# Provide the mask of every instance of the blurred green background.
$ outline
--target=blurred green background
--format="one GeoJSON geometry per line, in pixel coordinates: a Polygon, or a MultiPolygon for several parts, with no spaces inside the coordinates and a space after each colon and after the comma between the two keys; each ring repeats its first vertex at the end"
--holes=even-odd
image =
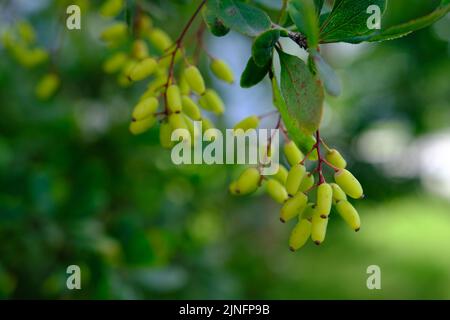
{"type": "MultiPolygon", "coordinates": [[[[278,206],[264,195],[236,199],[229,195],[227,186],[233,174],[243,168],[228,166],[175,166],[171,164],[170,153],[159,146],[157,129],[136,138],[128,133],[129,113],[143,90],[142,86],[123,89],[99,67],[110,52],[97,38],[104,24],[97,14],[98,1],[83,1],[82,31],[67,31],[59,18],[65,11],[65,1],[0,1],[0,31],[20,17],[26,19],[37,29],[39,42],[49,49],[60,32],[65,33],[57,62],[63,86],[49,102],[39,102],[33,95],[34,85],[45,70],[30,70],[19,67],[0,46],[0,298],[115,299],[396,299],[450,299],[450,32],[450,20],[448,16],[433,26],[396,41],[366,45],[326,45],[322,49],[327,59],[336,69],[344,83],[344,95],[328,100],[322,133],[328,143],[341,149],[365,188],[367,199],[356,204],[362,219],[362,231],[354,234],[336,214],[332,215],[325,243],[320,248],[310,243],[298,253],[290,253],[287,244],[291,226],[278,223],[278,206]],[[80,265],[82,272],[82,291],[66,289],[66,267],[73,264],[80,265]],[[382,290],[368,290],[366,268],[371,265],[380,265],[382,290]]],[[[271,109],[268,82],[249,90],[214,83],[228,105],[227,115],[220,122],[224,129],[246,115],[271,109]]],[[[156,26],[166,29],[175,38],[195,8],[195,1],[145,1],[156,26]]],[[[207,37],[206,44],[215,55],[228,61],[239,77],[250,54],[250,41],[234,33],[221,39],[207,37]]],[[[387,24],[423,15],[433,9],[438,1],[396,0],[389,3],[387,24]]],[[[258,1],[276,8],[279,1],[258,1]]],[[[201,65],[208,75],[206,59],[201,65]]]]}

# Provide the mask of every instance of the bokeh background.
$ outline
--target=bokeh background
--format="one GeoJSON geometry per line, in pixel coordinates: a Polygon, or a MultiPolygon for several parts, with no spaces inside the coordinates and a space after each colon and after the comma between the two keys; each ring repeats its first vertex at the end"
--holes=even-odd
{"type": "MultiPolygon", "coordinates": [[[[264,195],[233,199],[228,193],[227,185],[239,166],[173,166],[169,154],[159,146],[157,129],[136,138],[128,133],[129,114],[144,87],[120,88],[112,77],[105,75],[99,66],[111,52],[97,38],[106,23],[97,14],[99,1],[78,1],[82,8],[82,31],[68,31],[61,19],[68,1],[0,0],[0,31],[18,19],[29,20],[37,30],[39,43],[49,48],[55,46],[55,39],[63,35],[56,64],[62,79],[62,87],[51,101],[41,102],[33,96],[34,86],[44,71],[24,69],[8,56],[0,44],[0,298],[110,299],[383,299],[450,299],[450,20],[448,15],[433,26],[396,41],[373,44],[323,46],[322,51],[343,80],[344,90],[342,97],[327,100],[322,133],[327,141],[341,150],[365,188],[366,200],[356,203],[362,219],[362,230],[355,234],[336,215],[332,214],[326,241],[320,248],[310,243],[298,253],[290,253],[287,244],[291,226],[279,223],[277,206],[264,195]],[[82,272],[82,290],[69,291],[66,287],[66,267],[73,264],[80,265],[82,272]],[[371,265],[381,266],[382,290],[368,290],[366,268],[371,265]]],[[[201,66],[214,87],[221,92],[227,105],[226,116],[218,121],[222,128],[228,128],[244,116],[271,110],[268,82],[248,90],[215,82],[209,75],[205,57],[201,66]]],[[[195,1],[161,1],[145,1],[155,25],[164,28],[175,38],[195,8],[195,1]]],[[[222,38],[206,37],[206,45],[214,55],[229,62],[238,78],[250,54],[250,40],[234,33],[222,38]]],[[[395,0],[389,3],[386,23],[405,21],[431,11],[439,1],[395,0]]],[[[268,11],[279,6],[279,1],[255,1],[266,5],[268,11]]],[[[287,50],[297,50],[285,43],[287,50]]],[[[127,19],[124,13],[116,19],[127,19]]],[[[268,127],[277,119],[269,120],[268,127]]]]}

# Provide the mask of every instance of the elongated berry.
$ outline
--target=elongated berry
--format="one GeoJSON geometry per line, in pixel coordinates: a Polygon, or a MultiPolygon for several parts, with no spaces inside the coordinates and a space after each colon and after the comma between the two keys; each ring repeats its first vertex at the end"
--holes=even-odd
{"type": "Polygon", "coordinates": [[[330,213],[331,209],[332,201],[332,188],[329,184],[325,183],[323,183],[318,186],[317,191],[317,204],[315,210],[319,216],[320,215],[324,219],[328,217],[330,213]]]}
{"type": "Polygon", "coordinates": [[[300,191],[304,192],[312,188],[314,184],[315,180],[314,179],[314,175],[308,172],[306,172],[304,177],[300,185],[299,190],[300,191]]]}
{"type": "Polygon", "coordinates": [[[312,227],[312,223],[306,219],[301,219],[296,225],[292,231],[289,240],[289,246],[291,251],[296,251],[298,250],[305,245],[311,234],[312,227]]]}
{"type": "Polygon", "coordinates": [[[286,182],[286,189],[289,195],[291,196],[295,195],[298,191],[302,181],[306,173],[306,169],[303,165],[299,164],[293,166],[289,172],[286,182]]]}
{"type": "Polygon", "coordinates": [[[128,57],[125,53],[121,52],[118,52],[106,60],[103,64],[103,69],[105,73],[111,74],[115,73],[121,70],[121,69],[125,64],[127,61],[128,57]]]}
{"type": "Polygon", "coordinates": [[[156,117],[152,116],[144,119],[140,121],[135,121],[131,122],[129,129],[132,134],[137,135],[141,134],[149,130],[157,122],[156,117]]]}
{"type": "Polygon", "coordinates": [[[343,201],[339,201],[336,205],[336,208],[338,212],[345,222],[356,232],[360,230],[360,226],[361,224],[359,215],[357,211],[348,201],[342,200],[343,201]]]}
{"type": "Polygon", "coordinates": [[[229,190],[232,195],[239,195],[237,188],[237,181],[233,181],[229,186],[229,190]]]}
{"type": "Polygon", "coordinates": [[[124,0],[108,0],[104,2],[100,8],[100,14],[105,17],[114,17],[118,15],[123,8],[124,4],[124,0]]]}
{"type": "Polygon", "coordinates": [[[185,78],[184,73],[180,75],[179,83],[180,91],[180,92],[182,95],[189,96],[191,90],[188,83],[185,78]]]}
{"type": "Polygon", "coordinates": [[[288,170],[283,165],[279,164],[278,166],[278,170],[274,176],[272,177],[277,180],[284,185],[285,185],[288,175],[288,170]]]}
{"type": "Polygon", "coordinates": [[[147,44],[142,40],[135,40],[133,43],[132,51],[132,55],[135,59],[140,60],[142,60],[148,57],[149,55],[147,44]]]}
{"type": "Polygon", "coordinates": [[[139,81],[144,79],[150,76],[155,72],[157,65],[157,63],[155,59],[151,58],[147,58],[143,60],[134,65],[134,67],[130,70],[129,77],[132,81],[139,81]]]}
{"type": "Polygon", "coordinates": [[[128,27],[126,23],[122,22],[118,22],[103,30],[100,36],[101,40],[106,41],[104,42],[116,43],[124,39],[127,35],[127,31],[128,27]]]}
{"type": "Polygon", "coordinates": [[[293,141],[288,141],[284,146],[284,152],[286,157],[288,161],[291,166],[294,166],[299,163],[304,159],[304,155],[303,154],[293,141]]]}
{"type": "Polygon", "coordinates": [[[214,129],[215,127],[212,121],[209,119],[205,117],[202,117],[202,127],[204,131],[207,131],[209,129],[214,129]]]}
{"type": "Polygon", "coordinates": [[[260,173],[257,168],[248,168],[241,174],[237,181],[236,190],[238,194],[244,195],[252,193],[257,190],[261,178],[260,173]]]}
{"type": "Polygon", "coordinates": [[[168,49],[173,45],[173,42],[168,34],[164,31],[160,29],[156,28],[154,28],[149,32],[148,37],[149,40],[153,46],[157,48],[160,52],[163,52],[168,49]]]}
{"type": "Polygon", "coordinates": [[[189,129],[188,125],[187,125],[184,117],[185,116],[180,113],[173,113],[169,115],[169,122],[173,129],[173,130],[180,129],[184,129],[188,131],[189,129]]]}
{"type": "Polygon", "coordinates": [[[130,86],[131,86],[132,82],[130,81],[129,77],[124,74],[125,73],[120,73],[117,77],[117,82],[120,87],[126,88],[130,86]]]}
{"type": "Polygon", "coordinates": [[[320,214],[316,213],[315,213],[312,218],[312,222],[311,237],[315,244],[320,245],[325,240],[328,221],[330,219],[324,219],[320,217],[320,214]]]}
{"type": "Polygon", "coordinates": [[[160,93],[161,93],[164,88],[164,86],[167,81],[167,75],[162,75],[164,76],[159,76],[149,83],[147,89],[144,94],[141,98],[144,99],[148,97],[151,97],[156,96],[160,93]]]}
{"type": "Polygon", "coordinates": [[[299,220],[303,219],[307,219],[310,221],[312,221],[312,218],[315,213],[315,209],[316,205],[313,203],[308,203],[306,207],[301,215],[299,215],[299,220]]]}
{"type": "Polygon", "coordinates": [[[172,85],[168,87],[167,94],[167,106],[170,112],[175,113],[180,113],[182,109],[182,104],[180,92],[179,87],[176,85],[172,85]]]}
{"type": "Polygon", "coordinates": [[[147,15],[143,15],[141,14],[139,18],[136,22],[136,31],[138,32],[138,36],[142,37],[142,38],[148,34],[151,30],[153,26],[153,22],[151,18],[147,15]]]}
{"type": "Polygon", "coordinates": [[[334,177],[336,182],[348,196],[355,199],[359,199],[363,197],[364,196],[362,187],[358,180],[354,177],[352,173],[345,169],[342,169],[335,173],[334,177]]]}
{"type": "Polygon", "coordinates": [[[203,96],[200,97],[199,102],[201,107],[206,110],[217,114],[221,114],[224,112],[225,108],[224,104],[222,100],[218,94],[213,90],[212,89],[208,89],[203,96]]]}
{"type": "Polygon", "coordinates": [[[255,114],[244,119],[238,123],[234,126],[234,130],[242,129],[244,132],[250,129],[255,129],[259,126],[260,120],[261,119],[257,116],[255,114]]]}
{"type": "Polygon", "coordinates": [[[148,117],[153,117],[155,112],[158,108],[159,103],[157,99],[153,97],[150,97],[139,102],[135,107],[132,114],[133,121],[139,121],[144,119],[148,117]]]}
{"type": "Polygon", "coordinates": [[[333,203],[336,203],[343,200],[347,200],[347,197],[344,191],[335,183],[331,183],[330,186],[332,187],[333,195],[333,203]]]}
{"type": "Polygon", "coordinates": [[[26,21],[21,21],[17,23],[17,29],[19,36],[25,43],[29,45],[34,43],[36,40],[36,34],[34,29],[32,25],[26,21]]]}
{"type": "Polygon", "coordinates": [[[210,68],[215,76],[219,79],[231,84],[234,82],[234,77],[233,73],[231,69],[226,63],[225,61],[217,59],[213,59],[210,64],[210,68]]]}
{"type": "Polygon", "coordinates": [[[44,100],[48,99],[53,96],[55,92],[56,92],[60,85],[60,79],[58,75],[53,73],[48,73],[50,74],[47,74],[43,77],[41,79],[38,83],[35,89],[35,94],[39,99],[44,100]]]}
{"type": "Polygon", "coordinates": [[[185,69],[184,74],[186,80],[189,85],[190,88],[196,93],[200,95],[204,94],[206,89],[204,80],[198,68],[194,66],[190,66],[185,69]]]}
{"type": "Polygon", "coordinates": [[[160,143],[162,147],[168,149],[172,148],[173,144],[173,142],[171,140],[172,128],[168,120],[165,120],[161,122],[160,129],[160,133],[159,137],[160,139],[160,143]]]}
{"type": "Polygon", "coordinates": [[[277,202],[283,204],[289,197],[285,188],[280,182],[274,179],[269,179],[266,185],[266,190],[267,192],[271,197],[273,199],[277,202]]]}
{"type": "Polygon", "coordinates": [[[124,65],[123,66],[121,72],[118,77],[118,82],[120,86],[126,87],[130,86],[132,82],[130,75],[131,72],[138,62],[136,60],[132,59],[128,59],[124,65]]]}
{"type": "Polygon", "coordinates": [[[24,45],[20,44],[13,44],[13,47],[10,48],[11,54],[17,61],[19,63],[23,66],[27,68],[32,68],[37,66],[47,61],[49,57],[49,53],[45,49],[39,48],[28,49],[24,45]]]}
{"type": "Polygon", "coordinates": [[[182,105],[183,111],[187,116],[193,120],[197,120],[195,121],[201,120],[201,113],[200,109],[196,103],[188,96],[183,95],[181,98],[182,100],[182,105]]]}
{"type": "Polygon", "coordinates": [[[19,58],[20,63],[26,67],[27,67],[31,68],[39,65],[47,61],[49,57],[49,53],[44,49],[40,48],[34,48],[20,53],[21,56],[19,58]]]}
{"type": "Polygon", "coordinates": [[[302,213],[306,207],[308,198],[307,197],[304,193],[300,192],[298,192],[295,196],[291,198],[286,201],[281,209],[280,215],[280,219],[283,223],[288,221],[296,217],[302,213]]]}
{"type": "Polygon", "coordinates": [[[189,129],[189,125],[186,121],[185,116],[181,113],[171,113],[168,118],[173,131],[174,130],[183,130],[180,132],[178,132],[180,137],[181,138],[183,143],[186,144],[191,145],[193,142],[193,138],[189,129]]]}
{"type": "Polygon", "coordinates": [[[192,146],[194,145],[194,141],[198,138],[199,134],[194,130],[194,125],[192,121],[187,115],[183,113],[183,116],[185,120],[185,122],[187,126],[191,139],[190,140],[192,146]]]}
{"type": "Polygon", "coordinates": [[[326,160],[334,166],[338,168],[342,169],[346,168],[347,164],[346,160],[345,160],[339,152],[335,149],[330,149],[326,154],[326,160]]]}

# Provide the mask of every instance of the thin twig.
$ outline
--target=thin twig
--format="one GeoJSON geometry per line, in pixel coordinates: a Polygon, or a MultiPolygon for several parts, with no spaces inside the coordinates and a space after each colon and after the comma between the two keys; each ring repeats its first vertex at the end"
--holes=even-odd
{"type": "Polygon", "coordinates": [[[171,60],[169,68],[169,73],[167,81],[165,85],[164,97],[165,105],[165,110],[166,114],[168,113],[167,102],[167,91],[169,86],[172,82],[173,80],[174,72],[175,58],[177,53],[182,46],[182,43],[188,31],[192,25],[195,19],[200,12],[202,8],[206,3],[207,0],[202,0],[202,1],[183,29],[180,35],[176,41],[175,42],[175,47],[171,54],[171,60]]]}

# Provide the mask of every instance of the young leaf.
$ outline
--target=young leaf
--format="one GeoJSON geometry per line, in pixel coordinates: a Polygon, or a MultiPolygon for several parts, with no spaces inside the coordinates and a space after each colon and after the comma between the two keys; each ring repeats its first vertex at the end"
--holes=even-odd
{"type": "Polygon", "coordinates": [[[281,117],[290,137],[303,152],[306,153],[311,150],[315,142],[315,140],[312,135],[307,135],[302,132],[295,118],[290,115],[283,97],[282,96],[277,80],[274,76],[271,80],[272,84],[273,96],[273,103],[280,113],[281,117]]]}
{"type": "Polygon", "coordinates": [[[266,65],[271,62],[273,54],[274,47],[280,37],[280,30],[274,29],[263,32],[257,37],[254,42],[252,48],[252,54],[254,61],[258,66],[262,67],[266,65]]]}
{"type": "Polygon", "coordinates": [[[317,50],[311,49],[309,54],[314,62],[315,68],[319,74],[320,77],[328,94],[335,96],[339,96],[341,93],[341,84],[339,79],[335,72],[327,62],[323,58],[317,50]]]}
{"type": "Polygon", "coordinates": [[[289,3],[288,10],[291,18],[294,22],[300,32],[306,35],[308,43],[308,47],[313,48],[317,48],[319,40],[319,28],[316,7],[313,0],[293,0],[289,3]]]}
{"type": "Polygon", "coordinates": [[[281,66],[281,77],[280,81],[282,94],[286,103],[287,109],[290,116],[296,121],[298,126],[303,133],[307,135],[312,135],[319,127],[322,118],[324,97],[324,92],[321,82],[310,71],[306,64],[299,58],[279,51],[281,66]]]}
{"type": "Polygon", "coordinates": [[[244,88],[249,88],[261,82],[269,71],[270,67],[270,63],[263,67],[258,66],[254,61],[254,60],[251,56],[244,71],[241,76],[240,85],[244,88]]]}
{"type": "Polygon", "coordinates": [[[335,0],[333,8],[331,12],[321,26],[320,35],[320,39],[321,43],[341,42],[345,42],[349,39],[369,34],[373,32],[367,25],[367,22],[370,16],[367,10],[370,6],[375,5],[379,7],[382,13],[384,13],[386,6],[386,0],[335,0]]]}
{"type": "Polygon", "coordinates": [[[265,12],[260,9],[238,1],[232,0],[220,0],[222,1],[215,0],[213,5],[215,12],[219,18],[223,20],[226,26],[242,34],[253,37],[270,28],[271,26],[271,22],[269,17],[265,12]]]}
{"type": "Polygon", "coordinates": [[[415,31],[422,29],[431,25],[446,15],[450,10],[450,0],[442,0],[441,5],[435,10],[429,14],[425,16],[419,18],[402,24],[390,27],[384,30],[380,30],[369,35],[358,37],[351,38],[346,42],[355,43],[359,43],[365,41],[374,42],[379,41],[383,41],[396,39],[407,35],[415,31]]]}
{"type": "Polygon", "coordinates": [[[208,28],[212,34],[218,37],[224,36],[229,33],[230,29],[226,27],[224,21],[221,19],[216,15],[214,10],[213,10],[208,6],[206,6],[202,11],[203,18],[208,28]]]}

